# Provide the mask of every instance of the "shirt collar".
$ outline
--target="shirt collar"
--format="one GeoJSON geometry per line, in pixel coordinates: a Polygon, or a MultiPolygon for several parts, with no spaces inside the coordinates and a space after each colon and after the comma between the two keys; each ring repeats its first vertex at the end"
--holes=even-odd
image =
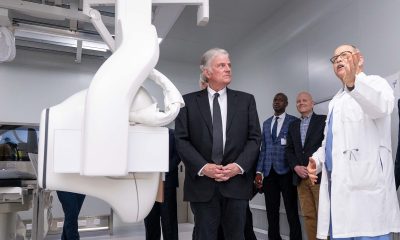
{"type": "Polygon", "coordinates": [[[313,110],[309,115],[305,117],[301,116],[301,119],[309,119],[313,114],[313,110]]]}
{"type": "MultiPolygon", "coordinates": [[[[207,87],[207,89],[209,96],[213,97],[216,92],[217,91],[215,91],[209,87],[207,87]]],[[[227,89],[226,87],[217,92],[220,94],[220,97],[224,97],[226,94],[227,89]]]]}
{"type": "Polygon", "coordinates": [[[274,114],[274,118],[279,117],[279,119],[285,119],[286,113],[285,111],[283,114],[282,112],[282,114],[277,116],[275,115],[274,114]]]}
{"type": "Polygon", "coordinates": [[[355,78],[356,76],[356,78],[360,77],[364,77],[367,75],[363,72],[359,72],[361,73],[356,74],[355,78]]]}

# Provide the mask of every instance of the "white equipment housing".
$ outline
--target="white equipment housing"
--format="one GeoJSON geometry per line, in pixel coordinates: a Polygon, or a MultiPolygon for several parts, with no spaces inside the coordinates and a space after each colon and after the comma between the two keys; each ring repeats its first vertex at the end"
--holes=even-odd
{"type": "MultiPolygon", "coordinates": [[[[7,224],[16,217],[15,212],[32,207],[28,204],[34,199],[34,214],[38,215],[33,221],[44,218],[46,207],[40,206],[46,202],[43,189],[67,191],[90,195],[108,202],[124,222],[136,222],[142,220],[152,208],[155,200],[160,179],[160,173],[168,171],[169,143],[168,129],[163,127],[173,121],[184,104],[181,94],[170,80],[154,68],[157,63],[159,55],[158,37],[155,27],[151,24],[152,4],[169,4],[198,5],[197,20],[198,25],[203,26],[207,24],[209,17],[209,5],[207,0],[83,0],[83,11],[58,8],[55,14],[47,9],[55,9],[55,6],[41,5],[27,1],[15,0],[3,0],[0,4],[0,62],[14,60],[16,50],[12,22],[9,16],[8,10],[18,11],[41,18],[55,18],[85,21],[89,19],[113,53],[96,73],[88,89],[75,94],[58,105],[46,109],[41,113],[39,143],[37,161],[37,188],[35,180],[29,181],[27,185],[29,191],[13,188],[0,188],[0,196],[7,200],[18,195],[18,202],[5,202],[0,207],[0,237],[15,235],[15,228],[7,224]],[[91,6],[115,4],[115,39],[108,31],[99,12],[91,6]],[[152,97],[141,85],[148,78],[163,88],[165,111],[160,113],[152,97]]],[[[34,240],[43,238],[43,225],[33,222],[32,236],[34,240]]]]}
{"type": "Polygon", "coordinates": [[[181,94],[167,77],[154,69],[159,57],[159,50],[157,33],[151,22],[152,0],[133,1],[129,0],[116,0],[116,31],[115,42],[104,26],[95,10],[90,8],[97,0],[86,0],[82,11],[93,18],[92,22],[111,49],[116,49],[109,59],[103,64],[95,75],[88,89],[77,93],[58,105],[44,110],[41,115],[38,160],[38,183],[41,188],[74,192],[90,195],[107,201],[124,222],[136,222],[144,219],[153,206],[157,193],[161,172],[168,172],[169,142],[168,129],[161,127],[173,121],[184,104],[181,94]],[[165,112],[159,112],[150,95],[141,86],[148,77],[163,88],[165,112]]]}

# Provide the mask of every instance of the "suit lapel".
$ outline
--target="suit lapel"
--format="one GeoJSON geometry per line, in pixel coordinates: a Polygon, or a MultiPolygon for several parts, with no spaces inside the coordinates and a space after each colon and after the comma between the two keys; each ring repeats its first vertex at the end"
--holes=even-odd
{"type": "Polygon", "coordinates": [[[286,129],[288,129],[287,124],[288,126],[288,122],[290,117],[286,114],[286,116],[283,123],[277,138],[277,140],[283,138],[282,133],[283,135],[283,130],[286,129]]]}
{"type": "Polygon", "coordinates": [[[298,140],[298,144],[300,144],[300,147],[302,145],[301,142],[300,124],[301,123],[300,121],[296,121],[293,126],[294,128],[294,130],[292,134],[294,134],[293,139],[297,139],[298,140]]]}
{"type": "Polygon", "coordinates": [[[197,98],[197,103],[199,107],[201,114],[203,118],[206,123],[208,129],[211,135],[212,133],[212,121],[210,107],[209,103],[208,94],[207,90],[206,89],[198,93],[197,98]]]}
{"type": "Polygon", "coordinates": [[[272,141],[271,126],[273,117],[272,117],[268,119],[267,119],[265,127],[263,130],[264,131],[267,138],[270,139],[271,139],[271,143],[272,141]]]}
{"type": "Polygon", "coordinates": [[[237,103],[237,100],[236,93],[227,88],[227,119],[226,132],[227,134],[229,130],[232,123],[232,121],[236,113],[235,107],[237,103]]]}

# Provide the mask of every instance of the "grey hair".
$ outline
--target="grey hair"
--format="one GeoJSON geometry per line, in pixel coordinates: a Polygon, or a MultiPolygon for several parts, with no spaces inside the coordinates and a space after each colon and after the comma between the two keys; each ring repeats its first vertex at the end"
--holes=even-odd
{"type": "Polygon", "coordinates": [[[354,45],[350,44],[351,47],[353,47],[354,51],[359,52],[360,52],[360,49],[354,45]]]}
{"type": "Polygon", "coordinates": [[[204,70],[209,68],[212,60],[215,57],[218,55],[227,55],[229,58],[229,54],[226,50],[219,48],[213,48],[208,50],[202,55],[200,63],[200,71],[201,69],[200,77],[200,81],[208,82],[208,80],[206,76],[204,76],[203,72],[204,70]]]}

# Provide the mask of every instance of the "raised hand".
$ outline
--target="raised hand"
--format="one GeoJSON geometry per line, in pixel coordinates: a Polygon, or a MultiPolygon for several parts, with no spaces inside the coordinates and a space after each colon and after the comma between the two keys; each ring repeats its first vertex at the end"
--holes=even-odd
{"type": "Polygon", "coordinates": [[[348,87],[354,87],[355,81],[355,76],[361,71],[360,66],[360,54],[357,52],[348,56],[344,61],[348,62],[346,63],[348,64],[344,64],[345,72],[344,78],[343,79],[343,83],[348,87]]]}

